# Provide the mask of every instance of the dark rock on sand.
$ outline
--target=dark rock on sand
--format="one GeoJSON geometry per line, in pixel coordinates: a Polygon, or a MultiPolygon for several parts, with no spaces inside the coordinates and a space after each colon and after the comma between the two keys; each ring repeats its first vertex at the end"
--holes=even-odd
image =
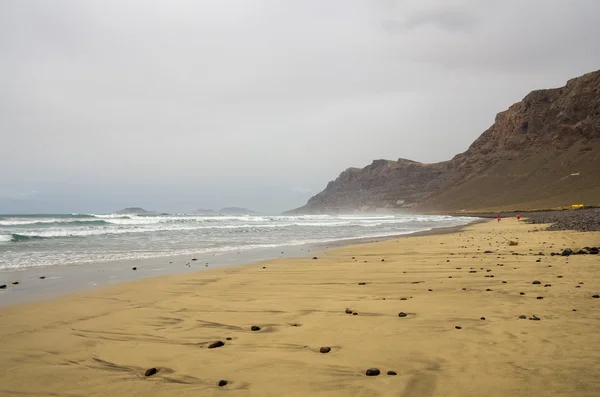
{"type": "Polygon", "coordinates": [[[537,258],[536,263],[540,263],[541,261],[541,259],[538,259],[537,258]]]}
{"type": "Polygon", "coordinates": [[[136,271],[137,269],[137,267],[133,267],[132,270],[136,271]]]}
{"type": "Polygon", "coordinates": [[[524,292],[520,292],[520,295],[525,295],[525,293],[524,292]]]}
{"type": "Polygon", "coordinates": [[[39,279],[44,279],[47,277],[44,276],[40,276],[39,279]]]}
{"type": "Polygon", "coordinates": [[[533,283],[531,284],[538,285],[542,283],[538,280],[536,280],[532,282],[533,283]]]}
{"type": "Polygon", "coordinates": [[[197,258],[193,258],[190,260],[194,261],[197,261],[197,258]]]}
{"type": "Polygon", "coordinates": [[[225,345],[225,343],[221,341],[217,341],[212,343],[207,347],[210,349],[221,347],[225,345]]]}
{"type": "Polygon", "coordinates": [[[507,284],[507,281],[502,281],[502,284],[507,284]]]}
{"type": "Polygon", "coordinates": [[[319,259],[316,257],[311,258],[314,260],[315,260],[319,259]]]}
{"type": "Polygon", "coordinates": [[[258,326],[253,325],[252,327],[251,325],[251,331],[259,331],[262,329],[258,326]]]}
{"type": "Polygon", "coordinates": [[[493,252],[489,250],[486,250],[485,252],[484,250],[484,254],[492,254],[493,252]]]}
{"type": "Polygon", "coordinates": [[[536,299],[540,300],[545,299],[541,296],[538,296],[536,299]]]}
{"type": "Polygon", "coordinates": [[[0,289],[6,289],[7,287],[7,285],[6,284],[2,284],[1,286],[0,284],[0,289]]]}
{"type": "Polygon", "coordinates": [[[228,341],[232,340],[232,337],[226,337],[226,341],[227,339],[228,341]]]}
{"type": "Polygon", "coordinates": [[[534,315],[529,319],[531,320],[538,321],[542,320],[540,318],[535,315],[534,315]]]}
{"type": "Polygon", "coordinates": [[[475,270],[470,270],[469,273],[477,273],[477,271],[475,270]]]}
{"type": "Polygon", "coordinates": [[[525,319],[528,317],[525,315],[521,315],[520,314],[519,319],[525,319]]]}
{"type": "Polygon", "coordinates": [[[386,260],[382,259],[381,258],[381,262],[384,262],[386,260]]]}
{"type": "Polygon", "coordinates": [[[409,299],[405,297],[403,297],[399,299],[402,301],[405,301],[409,299]]]}
{"type": "Polygon", "coordinates": [[[144,374],[144,376],[148,377],[153,375],[157,373],[158,372],[157,368],[153,367],[148,369],[147,369],[144,374]]]}
{"type": "Polygon", "coordinates": [[[485,317],[481,317],[480,320],[486,320],[486,318],[485,317]]]}
{"type": "Polygon", "coordinates": [[[407,315],[408,314],[404,312],[400,312],[398,316],[401,317],[406,317],[407,315]]]}
{"type": "Polygon", "coordinates": [[[359,282],[358,285],[366,285],[366,282],[359,282]]]}
{"type": "Polygon", "coordinates": [[[432,289],[428,289],[429,293],[430,292],[434,291],[432,289]]]}
{"type": "Polygon", "coordinates": [[[376,368],[371,368],[366,370],[366,375],[369,376],[376,376],[380,375],[380,370],[376,368]]]}
{"type": "Polygon", "coordinates": [[[347,308],[345,310],[346,315],[347,314],[352,314],[353,312],[351,309],[347,308]]]}
{"type": "Polygon", "coordinates": [[[321,347],[320,349],[320,353],[321,353],[325,354],[330,352],[331,350],[331,348],[329,347],[321,347]]]}
{"type": "Polygon", "coordinates": [[[544,287],[551,287],[551,284],[545,284],[544,287]]]}
{"type": "Polygon", "coordinates": [[[387,375],[391,376],[395,376],[398,374],[394,371],[387,371],[387,375]]]}
{"type": "Polygon", "coordinates": [[[573,254],[574,254],[572,250],[570,248],[566,248],[561,254],[561,256],[569,256],[573,254]]]}
{"type": "Polygon", "coordinates": [[[12,285],[19,285],[19,282],[17,281],[13,282],[12,281],[12,285]]]}
{"type": "Polygon", "coordinates": [[[588,252],[589,254],[594,255],[598,255],[600,253],[600,249],[597,247],[593,247],[588,250],[588,252]]]}
{"type": "Polygon", "coordinates": [[[593,295],[592,298],[596,298],[596,299],[600,298],[600,295],[593,295]]]}
{"type": "Polygon", "coordinates": [[[466,291],[468,289],[466,288],[462,288],[463,291],[466,291]]]}
{"type": "Polygon", "coordinates": [[[356,315],[355,316],[359,314],[357,312],[353,312],[352,315],[356,315]]]}
{"type": "Polygon", "coordinates": [[[455,329],[459,330],[463,328],[460,326],[455,326],[455,329]]]}
{"type": "Polygon", "coordinates": [[[557,278],[564,278],[562,277],[564,276],[561,275],[557,276],[557,278]]]}
{"type": "Polygon", "coordinates": [[[493,290],[489,288],[485,290],[487,291],[485,292],[490,292],[493,290]]]}
{"type": "Polygon", "coordinates": [[[228,383],[228,381],[226,380],[221,380],[218,382],[218,386],[221,387],[223,387],[227,385],[228,383]]]}

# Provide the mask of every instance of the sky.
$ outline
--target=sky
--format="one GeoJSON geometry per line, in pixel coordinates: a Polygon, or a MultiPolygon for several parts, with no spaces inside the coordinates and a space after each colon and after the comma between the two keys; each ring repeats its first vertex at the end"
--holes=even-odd
{"type": "Polygon", "coordinates": [[[444,161],[463,151],[493,122],[496,114],[522,99],[530,90],[563,86],[568,79],[600,68],[600,0],[235,0],[52,0],[0,0],[0,213],[31,212],[111,212],[132,205],[165,212],[188,212],[200,208],[238,206],[274,213],[300,206],[348,167],[364,167],[376,159],[406,158],[423,162],[444,161]]]}

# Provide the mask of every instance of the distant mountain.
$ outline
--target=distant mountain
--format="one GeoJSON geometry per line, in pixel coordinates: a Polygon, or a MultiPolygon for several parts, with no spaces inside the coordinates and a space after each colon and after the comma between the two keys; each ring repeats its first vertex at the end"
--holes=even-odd
{"type": "Polygon", "coordinates": [[[600,205],[600,70],[568,81],[565,87],[533,91],[522,100],[496,116],[495,123],[487,130],[464,152],[447,161],[429,164],[402,159],[396,161],[378,160],[363,168],[350,168],[343,172],[322,191],[310,199],[306,205],[286,213],[291,214],[308,213],[372,212],[409,209],[420,212],[445,212],[552,208],[574,204],[600,205]]]}
{"type": "Polygon", "coordinates": [[[224,215],[255,215],[258,213],[254,211],[249,209],[236,207],[227,207],[219,210],[218,213],[224,215]]]}
{"type": "Polygon", "coordinates": [[[122,215],[130,215],[149,214],[155,214],[155,212],[145,210],[145,209],[138,207],[129,207],[116,212],[115,213],[115,214],[122,215]]]}

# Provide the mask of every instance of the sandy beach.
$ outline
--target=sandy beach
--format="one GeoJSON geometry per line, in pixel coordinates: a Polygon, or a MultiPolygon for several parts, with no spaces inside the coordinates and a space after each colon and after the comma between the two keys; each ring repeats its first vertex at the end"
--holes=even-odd
{"type": "Polygon", "coordinates": [[[542,231],[544,227],[507,219],[471,225],[457,233],[411,237],[331,249],[312,258],[292,258],[185,274],[149,278],[49,300],[0,308],[0,395],[5,396],[311,396],[457,396],[599,396],[600,384],[600,300],[592,297],[600,292],[598,269],[600,255],[550,256],[550,252],[600,245],[600,232],[542,231]],[[380,369],[380,376],[365,376],[369,368],[380,369]],[[154,366],[159,372],[146,378],[145,371],[154,366]],[[224,341],[224,347],[208,348],[215,341],[224,341]],[[328,353],[320,353],[322,346],[331,348],[328,353]],[[220,379],[229,383],[218,387],[220,379]]]}

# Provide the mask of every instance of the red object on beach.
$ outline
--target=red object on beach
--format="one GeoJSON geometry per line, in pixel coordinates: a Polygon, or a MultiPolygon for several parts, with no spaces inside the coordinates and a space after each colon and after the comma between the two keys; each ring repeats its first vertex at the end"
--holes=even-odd
{"type": "Polygon", "coordinates": [[[516,216],[518,221],[520,221],[521,217],[520,214],[517,214],[516,216]]]}
{"type": "Polygon", "coordinates": [[[500,222],[501,218],[501,217],[499,214],[497,217],[498,222],[500,222]]]}

